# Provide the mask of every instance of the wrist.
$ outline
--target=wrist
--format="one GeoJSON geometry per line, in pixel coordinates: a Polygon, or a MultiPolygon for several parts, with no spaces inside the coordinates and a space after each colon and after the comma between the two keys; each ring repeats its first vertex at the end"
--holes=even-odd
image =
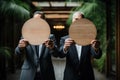
{"type": "Polygon", "coordinates": [[[63,49],[65,52],[68,51],[68,48],[64,46],[63,49]]]}
{"type": "Polygon", "coordinates": [[[97,53],[99,50],[99,48],[94,48],[94,49],[97,53]]]}

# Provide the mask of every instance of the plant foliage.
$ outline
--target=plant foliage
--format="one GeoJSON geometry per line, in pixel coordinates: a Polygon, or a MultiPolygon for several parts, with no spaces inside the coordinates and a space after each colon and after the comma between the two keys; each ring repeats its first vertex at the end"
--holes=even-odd
{"type": "Polygon", "coordinates": [[[12,52],[10,48],[6,47],[0,47],[0,54],[4,55],[6,58],[11,58],[12,53],[10,52],[12,52]]]}

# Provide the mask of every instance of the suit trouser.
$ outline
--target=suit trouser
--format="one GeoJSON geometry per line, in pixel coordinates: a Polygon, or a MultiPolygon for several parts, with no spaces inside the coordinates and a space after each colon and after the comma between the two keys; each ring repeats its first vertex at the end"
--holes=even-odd
{"type": "Polygon", "coordinates": [[[36,74],[34,80],[42,80],[41,73],[40,72],[36,72],[36,74]]]}

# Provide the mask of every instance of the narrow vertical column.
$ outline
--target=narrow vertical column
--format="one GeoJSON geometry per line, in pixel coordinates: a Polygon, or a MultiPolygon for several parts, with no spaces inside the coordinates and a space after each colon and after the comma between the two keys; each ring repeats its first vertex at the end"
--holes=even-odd
{"type": "Polygon", "coordinates": [[[120,1],[118,0],[116,0],[116,80],[120,80],[120,1]]]}
{"type": "Polygon", "coordinates": [[[111,33],[112,29],[111,22],[111,6],[110,8],[111,4],[111,0],[106,0],[106,21],[107,23],[106,28],[107,32],[106,35],[107,43],[106,54],[106,58],[105,71],[106,76],[109,77],[110,76],[111,66],[111,33]]]}

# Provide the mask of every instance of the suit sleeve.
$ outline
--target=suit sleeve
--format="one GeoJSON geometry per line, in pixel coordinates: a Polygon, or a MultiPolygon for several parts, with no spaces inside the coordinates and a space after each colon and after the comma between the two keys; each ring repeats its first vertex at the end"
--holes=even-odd
{"type": "Polygon", "coordinates": [[[26,53],[26,48],[21,49],[17,46],[15,49],[15,53],[16,55],[20,55],[26,53]]]}
{"type": "MultiPolygon", "coordinates": [[[[19,55],[25,53],[26,49],[27,48],[20,49],[17,44],[17,47],[15,49],[15,54],[19,55]]],[[[20,38],[23,39],[23,37],[20,38]]]]}
{"type": "Polygon", "coordinates": [[[58,55],[58,48],[55,36],[54,34],[50,34],[49,39],[53,40],[54,44],[54,48],[51,50],[50,51],[50,52],[54,57],[58,57],[59,53],[58,55]]]}
{"type": "Polygon", "coordinates": [[[64,43],[66,38],[65,37],[61,37],[60,42],[59,55],[60,58],[62,58],[66,56],[66,54],[63,49],[64,43]]]}
{"type": "Polygon", "coordinates": [[[92,57],[96,58],[97,59],[101,58],[102,54],[102,50],[99,48],[100,49],[96,52],[91,46],[90,52],[91,50],[92,57]]]}
{"type": "Polygon", "coordinates": [[[53,41],[55,45],[56,46],[57,46],[57,42],[54,34],[50,34],[49,39],[53,41]]]}

